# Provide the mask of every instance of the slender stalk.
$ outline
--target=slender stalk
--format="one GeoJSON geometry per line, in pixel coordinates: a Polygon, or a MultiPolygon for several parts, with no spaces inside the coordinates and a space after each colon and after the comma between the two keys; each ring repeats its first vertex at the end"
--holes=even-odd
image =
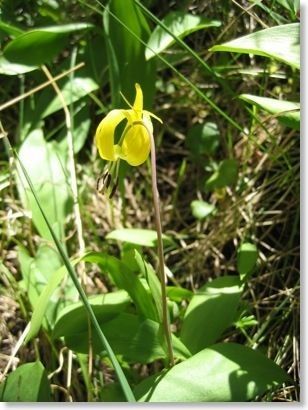
{"type": "Polygon", "coordinates": [[[170,367],[174,365],[174,358],[172,344],[171,332],[169,320],[167,301],[166,288],[166,277],[164,259],[164,252],[162,236],[162,231],[160,210],[159,201],[159,193],[157,187],[156,159],[156,153],[154,136],[150,130],[147,126],[143,121],[135,121],[134,125],[138,124],[144,126],[148,134],[150,139],[151,149],[151,167],[152,189],[153,202],[154,208],[155,220],[157,235],[158,254],[159,262],[159,274],[161,286],[162,302],[163,320],[163,324],[166,341],[167,345],[169,360],[169,365],[170,367]]]}

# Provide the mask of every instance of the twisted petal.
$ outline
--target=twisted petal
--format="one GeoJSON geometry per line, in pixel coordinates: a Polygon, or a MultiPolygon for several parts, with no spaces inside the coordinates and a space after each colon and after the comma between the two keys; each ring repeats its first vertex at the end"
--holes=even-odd
{"type": "Polygon", "coordinates": [[[100,155],[103,159],[110,161],[116,160],[115,150],[114,145],[114,137],[115,129],[120,122],[127,117],[125,111],[126,110],[122,110],[117,109],[109,112],[105,118],[101,121],[97,129],[95,137],[95,141],[100,155]]]}
{"type": "Polygon", "coordinates": [[[136,124],[131,127],[127,132],[123,140],[121,148],[121,158],[127,161],[130,165],[135,166],[141,165],[147,158],[150,152],[150,138],[146,129],[142,124],[136,124]]]}

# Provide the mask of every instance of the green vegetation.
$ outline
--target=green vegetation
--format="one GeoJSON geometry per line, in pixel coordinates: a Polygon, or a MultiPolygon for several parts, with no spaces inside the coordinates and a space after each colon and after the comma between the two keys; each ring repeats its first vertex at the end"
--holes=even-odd
{"type": "Polygon", "coordinates": [[[6,402],[86,402],[166,402],[299,401],[299,276],[300,164],[299,139],[300,120],[299,87],[300,49],[299,1],[277,0],[239,2],[235,1],[77,0],[39,0],[33,1],[3,0],[0,5],[0,74],[1,82],[0,121],[0,348],[0,400],[6,402]]]}

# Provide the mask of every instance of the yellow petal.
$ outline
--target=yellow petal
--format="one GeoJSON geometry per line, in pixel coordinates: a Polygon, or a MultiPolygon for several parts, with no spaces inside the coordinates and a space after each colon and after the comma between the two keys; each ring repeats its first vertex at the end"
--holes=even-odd
{"type": "Polygon", "coordinates": [[[142,119],[143,101],[143,93],[141,88],[139,84],[137,82],[135,85],[136,91],[136,95],[135,100],[133,105],[133,109],[136,113],[138,118],[136,118],[140,120],[142,119]]]}
{"type": "Polygon", "coordinates": [[[126,160],[130,165],[135,166],[141,165],[147,158],[150,152],[150,139],[146,128],[142,125],[137,124],[131,127],[127,132],[125,136],[121,148],[121,152],[122,151],[120,155],[122,159],[126,160]]]}
{"type": "Polygon", "coordinates": [[[100,155],[104,160],[112,161],[116,160],[116,157],[114,147],[114,137],[115,129],[122,120],[126,118],[126,116],[123,110],[116,109],[109,112],[100,123],[96,131],[95,138],[96,145],[98,149],[100,155]]]}

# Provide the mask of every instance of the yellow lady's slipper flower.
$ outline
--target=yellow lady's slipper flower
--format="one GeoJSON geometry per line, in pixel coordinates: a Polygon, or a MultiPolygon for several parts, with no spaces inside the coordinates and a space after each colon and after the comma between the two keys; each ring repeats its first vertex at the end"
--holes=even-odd
{"type": "Polygon", "coordinates": [[[100,123],[96,131],[95,142],[101,157],[108,161],[117,161],[123,159],[133,166],[137,166],[145,162],[150,152],[150,137],[148,134],[148,129],[152,134],[153,128],[151,117],[155,118],[161,122],[159,118],[152,113],[143,109],[143,95],[142,90],[139,84],[135,84],[136,90],[136,95],[134,103],[131,109],[124,110],[122,109],[117,109],[110,111],[100,123]],[[114,139],[116,127],[124,120],[128,121],[119,141],[116,145],[114,139]],[[141,123],[145,125],[144,127],[141,123]]]}

